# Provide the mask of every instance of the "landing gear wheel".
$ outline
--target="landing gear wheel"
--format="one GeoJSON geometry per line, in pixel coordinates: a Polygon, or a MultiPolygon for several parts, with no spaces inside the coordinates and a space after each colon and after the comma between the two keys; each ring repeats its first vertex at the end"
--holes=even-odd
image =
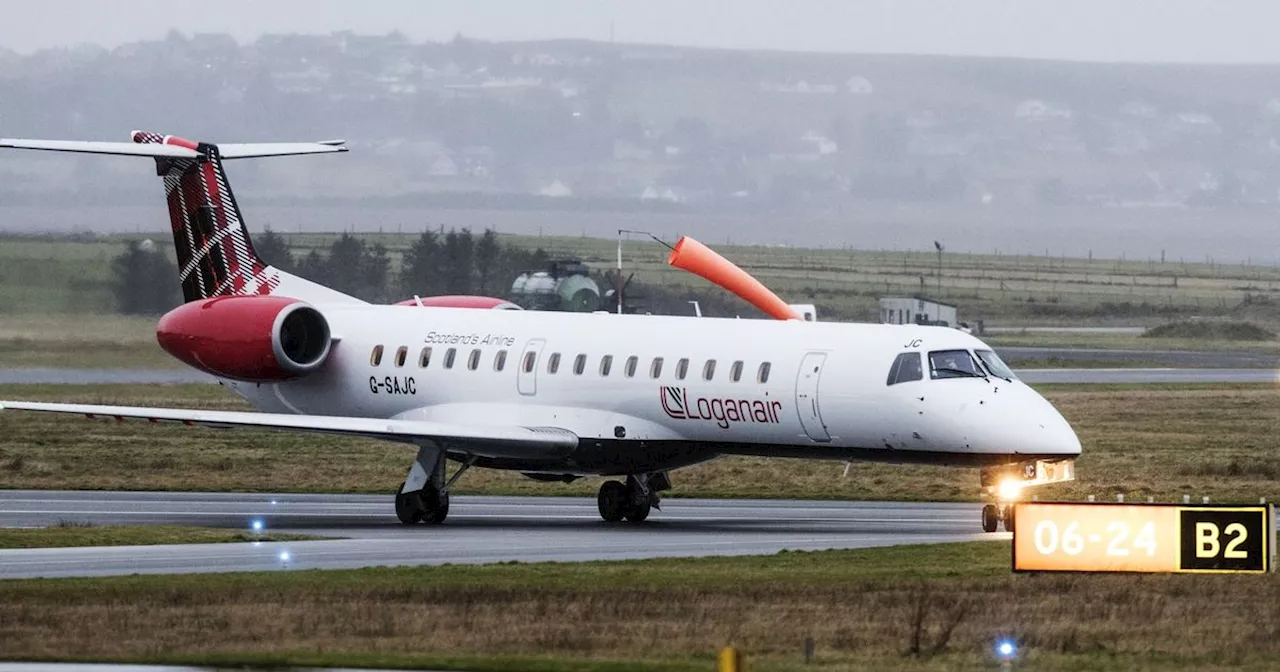
{"type": "Polygon", "coordinates": [[[1004,531],[1012,532],[1014,527],[1014,505],[1010,504],[1004,507],[1002,518],[1004,531]]]}
{"type": "Polygon", "coordinates": [[[599,491],[597,500],[599,513],[603,520],[612,523],[621,521],[628,513],[629,495],[628,490],[624,484],[618,481],[609,480],[602,484],[599,491]]]}
{"type": "Polygon", "coordinates": [[[997,507],[993,504],[986,504],[982,510],[982,528],[984,532],[991,533],[997,531],[999,521],[997,507]]]}
{"type": "Polygon", "coordinates": [[[628,522],[635,523],[640,523],[647,519],[651,511],[651,505],[647,497],[637,501],[630,501],[626,511],[625,516],[628,522]]]}
{"type": "Polygon", "coordinates": [[[443,523],[447,517],[449,510],[449,497],[447,492],[438,496],[435,507],[430,511],[425,514],[424,519],[427,523],[438,524],[443,523]]]}
{"type": "Polygon", "coordinates": [[[395,494],[395,509],[397,517],[402,524],[409,525],[420,523],[425,513],[421,505],[420,492],[401,493],[404,486],[403,482],[395,494]]]}

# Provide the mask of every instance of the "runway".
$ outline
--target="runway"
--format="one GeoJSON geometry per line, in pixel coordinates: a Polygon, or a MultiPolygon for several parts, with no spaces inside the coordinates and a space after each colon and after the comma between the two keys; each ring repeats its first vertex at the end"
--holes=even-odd
{"type": "Polygon", "coordinates": [[[37,491],[1,491],[0,527],[33,527],[55,525],[62,521],[102,524],[180,524],[247,529],[252,519],[262,519],[268,530],[336,537],[325,541],[0,550],[0,579],[18,578],[241,571],[284,571],[385,566],[605,560],[692,556],[772,554],[782,550],[823,550],[1005,538],[980,532],[980,504],[746,500],[666,500],[644,525],[608,524],[599,520],[594,499],[547,497],[453,497],[449,520],[442,526],[402,526],[394,517],[390,495],[294,495],[37,491]]]}

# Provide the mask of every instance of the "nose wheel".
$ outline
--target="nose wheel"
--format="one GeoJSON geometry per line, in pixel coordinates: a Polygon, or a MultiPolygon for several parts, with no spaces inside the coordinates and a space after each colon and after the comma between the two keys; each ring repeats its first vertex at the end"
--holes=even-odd
{"type": "Polygon", "coordinates": [[[982,528],[984,532],[991,533],[996,532],[1002,524],[1005,531],[1012,532],[1014,525],[1014,509],[1013,504],[1006,504],[1002,506],[998,506],[994,504],[986,504],[982,510],[982,528]]]}

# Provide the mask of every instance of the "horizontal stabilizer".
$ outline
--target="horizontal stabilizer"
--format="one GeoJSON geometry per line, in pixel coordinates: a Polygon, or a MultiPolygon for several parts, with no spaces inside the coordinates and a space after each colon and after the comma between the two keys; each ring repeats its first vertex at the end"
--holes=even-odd
{"type": "Polygon", "coordinates": [[[200,154],[195,150],[174,145],[156,144],[141,144],[118,142],[72,141],[0,138],[0,148],[8,148],[113,155],[136,156],[159,158],[196,158],[200,154]]]}
{"type": "MultiPolygon", "coordinates": [[[[76,141],[0,138],[0,148],[24,149],[110,155],[135,156],[158,158],[192,159],[201,156],[201,151],[178,145],[155,143],[76,141]]],[[[348,151],[341,139],[314,143],[236,143],[216,145],[219,156],[224,159],[254,158],[332,153],[348,151]]]]}

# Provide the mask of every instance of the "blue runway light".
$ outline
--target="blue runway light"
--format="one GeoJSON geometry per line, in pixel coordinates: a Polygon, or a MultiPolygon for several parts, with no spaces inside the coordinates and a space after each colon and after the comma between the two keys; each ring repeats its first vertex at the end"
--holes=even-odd
{"type": "Polygon", "coordinates": [[[1000,640],[996,646],[996,652],[999,657],[1006,659],[1013,658],[1016,654],[1017,649],[1015,643],[1010,640],[1000,640]]]}
{"type": "Polygon", "coordinates": [[[281,562],[288,562],[290,559],[290,555],[288,551],[281,551],[278,557],[281,562]]]}
{"type": "Polygon", "coordinates": [[[260,519],[255,519],[251,521],[251,529],[256,533],[261,533],[264,529],[265,526],[263,521],[260,519]]]}

